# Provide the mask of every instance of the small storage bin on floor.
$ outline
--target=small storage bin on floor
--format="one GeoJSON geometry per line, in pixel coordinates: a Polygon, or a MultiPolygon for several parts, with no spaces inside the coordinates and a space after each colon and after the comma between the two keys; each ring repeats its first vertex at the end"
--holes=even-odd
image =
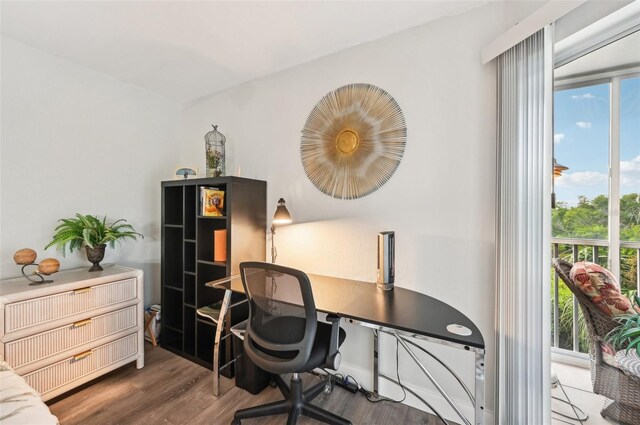
{"type": "Polygon", "coordinates": [[[233,335],[233,351],[236,357],[235,370],[235,385],[255,395],[262,391],[268,385],[270,378],[270,374],[254,364],[244,351],[243,345],[247,322],[246,320],[230,328],[233,335]]]}

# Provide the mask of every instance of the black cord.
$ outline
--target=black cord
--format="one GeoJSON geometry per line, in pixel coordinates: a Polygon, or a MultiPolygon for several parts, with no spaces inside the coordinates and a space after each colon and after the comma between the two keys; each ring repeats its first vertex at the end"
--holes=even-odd
{"type": "MultiPolygon", "coordinates": [[[[399,341],[396,337],[396,372],[397,382],[391,381],[400,387],[403,391],[403,396],[401,400],[396,400],[382,396],[374,397],[373,393],[361,386],[353,376],[348,374],[346,376],[340,373],[333,373],[323,368],[319,368],[329,375],[333,377],[337,377],[345,383],[348,383],[350,379],[358,388],[357,392],[362,392],[370,403],[388,402],[395,403],[401,403],[405,401],[407,396],[407,392],[404,385],[401,383],[401,379],[399,373],[399,341]]],[[[444,418],[437,413],[430,404],[416,394],[413,394],[422,401],[428,408],[432,410],[439,419],[446,425],[448,425],[444,418]]]]}
{"type": "Polygon", "coordinates": [[[340,373],[332,373],[324,368],[319,368],[322,370],[328,375],[335,377],[340,377],[338,378],[347,384],[350,378],[356,385],[359,392],[363,393],[369,402],[374,403],[384,402],[401,403],[406,400],[407,394],[404,386],[401,382],[399,371],[399,342],[396,338],[396,375],[398,380],[397,385],[399,385],[403,392],[403,396],[401,399],[397,400],[382,396],[375,397],[372,391],[366,389],[358,383],[358,381],[351,375],[344,375],[340,373]]]}
{"type": "Polygon", "coordinates": [[[403,396],[401,400],[396,400],[386,397],[382,396],[374,397],[372,392],[362,388],[362,391],[365,395],[368,401],[372,403],[377,403],[385,401],[395,403],[401,403],[405,401],[407,396],[406,391],[404,386],[401,382],[399,372],[399,342],[396,338],[396,375],[398,380],[397,385],[399,385],[403,392],[403,396]]]}
{"type": "Polygon", "coordinates": [[[360,390],[361,387],[357,380],[351,375],[346,375],[344,378],[348,384],[349,380],[349,379],[355,383],[360,390]]]}
{"type": "Polygon", "coordinates": [[[319,369],[323,371],[326,375],[334,377],[340,377],[338,378],[344,381],[345,380],[345,376],[343,374],[339,373],[333,373],[328,371],[327,369],[320,367],[319,369]]]}
{"type": "Polygon", "coordinates": [[[403,402],[406,398],[406,392],[405,388],[401,382],[399,372],[399,341],[397,337],[396,339],[396,373],[398,381],[399,386],[402,388],[403,392],[403,398],[398,402],[403,402]]]}

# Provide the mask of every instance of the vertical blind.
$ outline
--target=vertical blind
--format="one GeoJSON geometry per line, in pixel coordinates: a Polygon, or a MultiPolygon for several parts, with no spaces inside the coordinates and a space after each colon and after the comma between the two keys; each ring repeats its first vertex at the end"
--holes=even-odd
{"type": "Polygon", "coordinates": [[[497,61],[498,73],[498,124],[497,236],[496,341],[497,364],[496,371],[496,424],[545,424],[550,422],[550,309],[548,297],[550,281],[550,246],[552,139],[552,110],[553,60],[552,27],[547,26],[499,56],[497,61]]]}

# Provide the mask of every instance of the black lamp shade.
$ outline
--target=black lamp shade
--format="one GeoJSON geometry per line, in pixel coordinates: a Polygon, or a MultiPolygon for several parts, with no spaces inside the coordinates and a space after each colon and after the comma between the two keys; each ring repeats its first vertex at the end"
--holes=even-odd
{"type": "Polygon", "coordinates": [[[287,224],[292,222],[291,216],[285,205],[285,200],[281,197],[278,202],[278,205],[274,215],[273,222],[275,224],[287,224]]]}

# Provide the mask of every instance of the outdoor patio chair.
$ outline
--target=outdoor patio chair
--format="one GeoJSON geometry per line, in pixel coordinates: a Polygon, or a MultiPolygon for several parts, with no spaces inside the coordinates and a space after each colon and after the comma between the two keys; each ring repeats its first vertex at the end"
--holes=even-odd
{"type": "Polygon", "coordinates": [[[625,424],[640,424],[640,359],[634,349],[627,354],[625,349],[613,353],[605,339],[608,333],[620,324],[611,316],[598,309],[595,305],[574,283],[570,278],[570,274],[573,264],[555,257],[553,264],[558,275],[576,297],[582,311],[589,335],[589,340],[593,392],[607,398],[601,411],[601,415],[618,421],[625,424]]]}

